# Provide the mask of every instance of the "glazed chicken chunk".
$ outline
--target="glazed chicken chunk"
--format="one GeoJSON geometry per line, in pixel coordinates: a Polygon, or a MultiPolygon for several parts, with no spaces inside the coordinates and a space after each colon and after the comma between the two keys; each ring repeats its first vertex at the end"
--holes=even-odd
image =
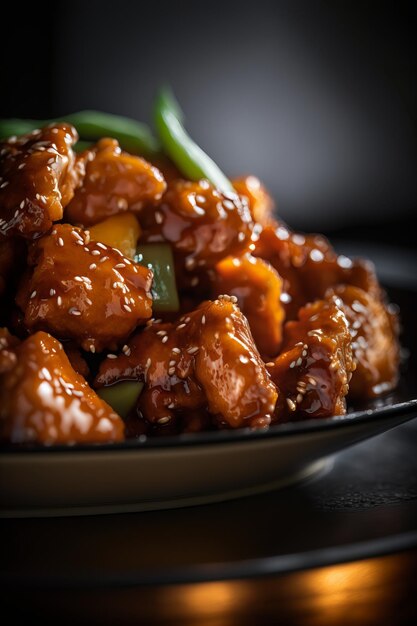
{"type": "Polygon", "coordinates": [[[247,198],[251,215],[254,222],[264,227],[274,224],[275,220],[273,213],[274,207],[274,202],[262,182],[255,176],[250,175],[243,177],[234,179],[232,182],[234,188],[238,194],[247,198]]]}
{"type": "Polygon", "coordinates": [[[216,296],[222,293],[236,296],[239,307],[248,320],[251,331],[258,349],[263,356],[275,356],[278,352],[282,338],[282,327],[284,319],[284,310],[280,300],[282,288],[282,280],[273,267],[268,263],[249,254],[245,254],[241,257],[228,257],[221,261],[215,268],[214,290],[216,296]]]}
{"type": "Polygon", "coordinates": [[[327,289],[338,284],[351,284],[359,287],[372,294],[379,296],[380,290],[373,266],[370,262],[359,260],[354,261],[343,255],[337,255],[325,237],[318,235],[304,235],[291,232],[287,227],[281,224],[277,224],[263,229],[255,245],[254,255],[270,262],[284,281],[283,290],[286,295],[284,299],[286,314],[289,319],[296,319],[299,308],[312,301],[324,297],[327,289]]]}
{"type": "Polygon", "coordinates": [[[124,425],[121,419],[87,384],[83,378],[72,369],[60,343],[47,333],[37,332],[13,348],[15,357],[13,365],[0,375],[0,439],[17,443],[36,442],[45,444],[101,442],[121,441],[124,437],[124,425]]]}
{"type": "Polygon", "coordinates": [[[394,388],[398,381],[398,376],[400,356],[400,348],[398,338],[399,329],[397,315],[393,308],[359,288],[347,285],[341,285],[329,291],[327,298],[337,296],[341,301],[341,305],[348,321],[352,339],[353,355],[357,366],[349,385],[349,397],[360,399],[375,397],[394,388]]]}
{"type": "Polygon", "coordinates": [[[99,242],[90,241],[88,232],[66,224],[55,226],[50,235],[44,237],[32,245],[29,256],[29,261],[32,271],[19,290],[16,300],[24,314],[24,323],[29,330],[46,330],[61,339],[73,339],[83,348],[92,352],[115,348],[128,337],[135,328],[151,317],[152,303],[150,293],[152,274],[150,270],[129,260],[119,251],[99,242]]]}
{"type": "Polygon", "coordinates": [[[140,222],[144,231],[141,241],[150,243],[155,242],[167,242],[171,244],[181,269],[190,275],[199,268],[211,268],[220,260],[226,256],[244,251],[250,245],[253,224],[246,199],[242,198],[236,194],[225,195],[213,187],[205,180],[194,182],[178,180],[170,184],[157,210],[147,209],[140,215],[140,222]]]}
{"type": "Polygon", "coordinates": [[[106,360],[102,365],[96,381],[97,386],[109,385],[120,379],[142,380],[145,385],[138,402],[139,414],[150,424],[169,424],[185,413],[197,410],[209,412],[213,423],[219,426],[230,428],[267,426],[271,421],[278,393],[253,342],[246,319],[235,304],[235,298],[223,295],[213,302],[209,301],[203,303],[195,310],[175,323],[153,323],[128,342],[126,351],[116,359],[106,360]]]}
{"type": "Polygon", "coordinates": [[[67,207],[66,216],[69,221],[86,226],[95,224],[111,216],[127,211],[137,212],[148,204],[154,204],[160,200],[166,188],[166,184],[162,173],[154,166],[141,157],[135,156],[122,151],[117,141],[113,139],[101,139],[94,148],[81,155],[78,160],[86,163],[86,172],[83,184],[75,193],[74,197],[67,207]]]}
{"type": "Polygon", "coordinates": [[[350,379],[355,366],[352,354],[352,343],[347,319],[341,308],[341,304],[335,296],[327,300],[319,300],[304,307],[299,311],[298,320],[286,322],[284,329],[284,339],[281,352],[275,360],[267,364],[272,379],[277,386],[279,393],[276,416],[279,421],[286,421],[300,419],[330,417],[334,415],[343,415],[346,411],[345,397],[348,392],[350,379]]]}
{"type": "Polygon", "coordinates": [[[35,239],[50,229],[53,222],[62,219],[64,208],[73,196],[74,190],[81,182],[83,175],[83,163],[75,164],[75,157],[72,147],[78,138],[76,130],[69,124],[62,123],[49,126],[18,138],[12,137],[0,144],[0,235],[18,235],[30,239],[35,239]]]}

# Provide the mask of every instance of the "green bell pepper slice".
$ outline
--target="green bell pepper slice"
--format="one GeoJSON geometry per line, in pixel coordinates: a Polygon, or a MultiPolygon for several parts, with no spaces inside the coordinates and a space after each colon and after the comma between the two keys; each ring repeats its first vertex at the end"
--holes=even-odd
{"type": "Polygon", "coordinates": [[[105,401],[121,418],[126,418],[134,406],[143,388],[144,382],[124,380],[96,390],[97,395],[105,401]]]}
{"type": "Polygon", "coordinates": [[[156,243],[152,244],[140,244],[137,248],[137,253],[135,257],[136,262],[152,270],[153,274],[152,292],[153,302],[153,310],[156,312],[176,312],[180,308],[175,276],[174,261],[170,244],[162,243],[156,243]]]}

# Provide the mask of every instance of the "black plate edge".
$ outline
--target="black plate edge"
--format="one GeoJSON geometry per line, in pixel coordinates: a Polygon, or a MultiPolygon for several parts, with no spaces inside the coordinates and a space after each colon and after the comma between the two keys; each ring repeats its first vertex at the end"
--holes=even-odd
{"type": "Polygon", "coordinates": [[[338,428],[346,428],[373,421],[395,417],[402,414],[405,421],[417,416],[417,398],[408,401],[367,410],[353,412],[342,416],[301,421],[275,425],[263,430],[255,430],[247,428],[235,430],[212,431],[166,437],[128,440],[117,443],[95,444],[88,444],[69,446],[65,445],[43,446],[39,444],[28,445],[4,444],[0,447],[0,453],[27,454],[42,454],[88,452],[95,451],[95,452],[108,451],[183,447],[219,444],[230,444],[252,440],[268,439],[278,437],[286,437],[338,428]]]}

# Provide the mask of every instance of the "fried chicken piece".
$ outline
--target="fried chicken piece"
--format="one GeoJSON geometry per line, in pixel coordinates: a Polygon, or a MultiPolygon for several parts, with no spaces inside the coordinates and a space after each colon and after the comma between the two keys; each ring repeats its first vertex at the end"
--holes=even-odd
{"type": "Polygon", "coordinates": [[[175,323],[153,323],[129,341],[127,350],[116,359],[107,360],[102,363],[96,382],[97,386],[109,385],[120,379],[134,379],[144,381],[145,385],[138,402],[139,412],[148,423],[170,426],[175,421],[199,411],[208,411],[212,417],[212,422],[217,428],[264,427],[270,423],[277,396],[276,388],[272,383],[252,339],[246,319],[234,303],[234,297],[224,296],[213,302],[208,301],[201,304],[198,308],[175,323]]]}
{"type": "Polygon", "coordinates": [[[275,269],[268,263],[249,254],[238,257],[227,257],[217,264],[215,270],[214,295],[225,293],[237,297],[239,307],[248,320],[252,334],[259,352],[263,355],[275,356],[278,352],[282,339],[282,327],[285,315],[283,307],[280,301],[282,281],[275,269]]]}
{"type": "Polygon", "coordinates": [[[210,268],[227,255],[239,254],[247,248],[251,240],[253,224],[246,199],[242,198],[236,194],[224,195],[205,180],[194,182],[176,180],[170,184],[157,210],[148,207],[141,213],[140,221],[143,232],[140,242],[167,242],[172,245],[177,264],[176,273],[180,288],[190,286],[198,270],[210,268]]]}
{"type": "Polygon", "coordinates": [[[150,318],[152,306],[150,292],[152,272],[128,259],[119,251],[99,242],[89,241],[89,233],[78,228],[65,224],[55,226],[51,234],[42,238],[32,245],[29,256],[29,265],[33,266],[33,272],[20,287],[16,300],[24,314],[24,323],[29,330],[46,330],[63,339],[73,339],[86,350],[100,351],[106,348],[115,349],[119,343],[125,340],[136,327],[150,318]]]}
{"type": "Polygon", "coordinates": [[[66,218],[71,222],[88,226],[98,223],[109,217],[129,210],[137,213],[146,204],[154,204],[160,200],[166,188],[166,183],[162,174],[158,169],[141,157],[135,156],[121,150],[117,140],[105,138],[100,140],[95,147],[78,157],[86,162],[86,173],[82,185],[76,192],[66,209],[66,218]]]}
{"type": "Polygon", "coordinates": [[[60,343],[49,334],[38,331],[14,348],[16,360],[14,366],[0,376],[0,439],[16,443],[36,442],[50,445],[95,442],[110,442],[124,440],[124,425],[122,419],[88,386],[83,377],[75,373],[70,364],[60,343]]]}
{"type": "Polygon", "coordinates": [[[255,244],[254,256],[259,257],[270,262],[284,280],[284,295],[282,301],[285,306],[287,317],[295,320],[299,308],[309,302],[323,298],[327,289],[338,284],[351,284],[359,287],[369,293],[379,297],[381,292],[372,263],[359,259],[354,261],[343,255],[337,255],[326,238],[320,235],[304,235],[293,233],[284,225],[277,225],[264,228],[255,244]]]}
{"type": "Polygon", "coordinates": [[[334,297],[327,300],[319,300],[300,309],[297,321],[289,321],[284,326],[284,339],[281,353],[275,360],[267,365],[270,374],[279,391],[279,398],[276,411],[277,421],[292,421],[296,419],[321,418],[344,414],[346,410],[345,398],[349,388],[348,384],[356,365],[352,356],[352,345],[348,322],[345,315],[338,304],[338,299],[334,297]]]}
{"type": "Polygon", "coordinates": [[[18,235],[30,239],[35,239],[50,229],[53,222],[62,219],[64,208],[71,199],[84,174],[83,161],[76,164],[72,146],[79,139],[75,127],[65,123],[57,123],[18,138],[12,137],[0,144],[0,234],[9,236],[18,235]]]}
{"type": "Polygon", "coordinates": [[[244,196],[248,199],[250,212],[254,221],[264,227],[269,225],[273,225],[275,221],[273,213],[274,209],[274,202],[264,186],[256,176],[248,175],[248,176],[237,178],[232,180],[232,184],[238,194],[244,196]]]}
{"type": "Polygon", "coordinates": [[[327,297],[331,298],[337,296],[341,301],[341,307],[344,312],[349,323],[352,340],[353,355],[357,366],[349,385],[349,397],[357,399],[363,399],[375,397],[393,389],[397,385],[399,374],[400,348],[398,339],[399,331],[399,324],[396,312],[382,300],[377,299],[360,288],[347,285],[340,285],[328,292],[327,297]]]}

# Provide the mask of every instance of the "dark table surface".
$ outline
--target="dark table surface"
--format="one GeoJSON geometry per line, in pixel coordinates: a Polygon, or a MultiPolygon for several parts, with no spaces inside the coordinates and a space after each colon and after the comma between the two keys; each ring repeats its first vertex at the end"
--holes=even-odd
{"type": "Polygon", "coordinates": [[[149,623],[167,624],[197,620],[202,623],[250,623],[249,615],[264,615],[265,623],[286,614],[286,624],[305,611],[302,623],[328,623],[329,615],[338,615],[337,623],[343,623],[340,604],[353,601],[359,614],[369,621],[353,621],[354,614],[348,613],[351,623],[369,623],[372,616],[388,615],[409,619],[416,609],[417,575],[417,419],[337,454],[324,472],[313,480],[282,490],[219,504],[148,513],[65,518],[1,520],[0,525],[2,539],[2,588],[5,593],[3,606],[12,608],[15,615],[49,617],[64,623],[136,623],[142,617],[149,623]],[[333,606],[324,622],[319,607],[333,606]]]}

